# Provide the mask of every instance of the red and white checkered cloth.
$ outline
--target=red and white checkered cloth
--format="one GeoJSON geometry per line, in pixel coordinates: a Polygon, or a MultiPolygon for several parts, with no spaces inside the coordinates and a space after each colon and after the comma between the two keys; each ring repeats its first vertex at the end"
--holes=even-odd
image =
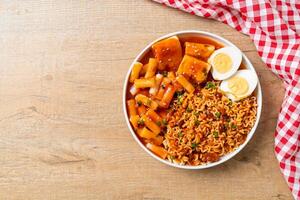
{"type": "Polygon", "coordinates": [[[282,171],[295,199],[300,199],[300,0],[154,0],[154,1],[203,17],[212,18],[227,24],[239,31],[250,36],[254,43],[262,59],[272,71],[280,77],[284,81],[286,91],[285,96],[278,119],[275,135],[275,153],[280,165],[282,171]]]}

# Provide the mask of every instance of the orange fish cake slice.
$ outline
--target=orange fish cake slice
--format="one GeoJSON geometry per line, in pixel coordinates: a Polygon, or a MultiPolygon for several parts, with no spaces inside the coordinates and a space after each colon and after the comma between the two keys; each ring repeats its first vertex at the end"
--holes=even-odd
{"type": "Polygon", "coordinates": [[[159,41],[152,46],[152,51],[159,64],[158,65],[158,69],[161,70],[169,69],[172,70],[177,70],[182,58],[182,50],[180,42],[177,36],[174,36],[169,38],[159,41]]]}
{"type": "Polygon", "coordinates": [[[211,67],[211,65],[205,62],[191,56],[185,55],[182,60],[178,69],[177,74],[182,74],[187,76],[199,83],[203,82],[207,77],[207,75],[211,67]]]}

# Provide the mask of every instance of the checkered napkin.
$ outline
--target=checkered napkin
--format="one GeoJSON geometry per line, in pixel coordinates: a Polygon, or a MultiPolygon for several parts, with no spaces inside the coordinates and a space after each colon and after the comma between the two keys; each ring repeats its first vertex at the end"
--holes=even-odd
{"type": "Polygon", "coordinates": [[[292,192],[295,199],[300,199],[300,61],[300,0],[153,0],[165,5],[185,11],[189,13],[203,17],[212,18],[227,24],[239,31],[250,36],[254,43],[262,59],[272,71],[280,77],[284,81],[286,90],[284,99],[278,119],[275,135],[275,153],[280,165],[281,170],[292,192]]]}

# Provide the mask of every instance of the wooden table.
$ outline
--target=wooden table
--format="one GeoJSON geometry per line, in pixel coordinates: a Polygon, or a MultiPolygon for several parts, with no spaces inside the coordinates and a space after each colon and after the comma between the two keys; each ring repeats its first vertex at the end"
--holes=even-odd
{"type": "Polygon", "coordinates": [[[223,24],[194,16],[165,7],[147,0],[141,1],[128,0],[116,1],[69,1],[65,0],[55,1],[19,1],[11,0],[0,3],[0,97],[0,199],[122,199],[231,199],[292,199],[289,190],[279,170],[278,164],[273,152],[274,133],[277,117],[284,92],[282,82],[266,68],[248,37],[223,24]],[[218,34],[231,41],[241,48],[250,59],[258,72],[262,86],[264,99],[262,119],[253,139],[240,154],[224,164],[207,170],[190,171],[173,168],[160,163],[152,158],[141,149],[131,136],[125,122],[122,109],[122,89],[125,75],[132,60],[144,46],[154,39],[166,33],[186,29],[203,30],[218,34]]]}

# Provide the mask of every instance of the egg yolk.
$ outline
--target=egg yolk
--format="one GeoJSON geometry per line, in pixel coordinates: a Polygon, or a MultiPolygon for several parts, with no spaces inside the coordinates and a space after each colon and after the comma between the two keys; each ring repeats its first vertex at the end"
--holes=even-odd
{"type": "Polygon", "coordinates": [[[231,93],[237,96],[242,96],[246,94],[249,88],[248,82],[243,78],[241,77],[236,77],[238,76],[234,77],[233,77],[228,80],[228,88],[229,88],[231,93]]]}
{"type": "Polygon", "coordinates": [[[220,53],[216,55],[213,60],[213,65],[216,70],[220,73],[222,73],[222,74],[227,72],[231,70],[232,66],[232,61],[230,57],[231,56],[227,56],[229,55],[222,53],[220,53]]]}

